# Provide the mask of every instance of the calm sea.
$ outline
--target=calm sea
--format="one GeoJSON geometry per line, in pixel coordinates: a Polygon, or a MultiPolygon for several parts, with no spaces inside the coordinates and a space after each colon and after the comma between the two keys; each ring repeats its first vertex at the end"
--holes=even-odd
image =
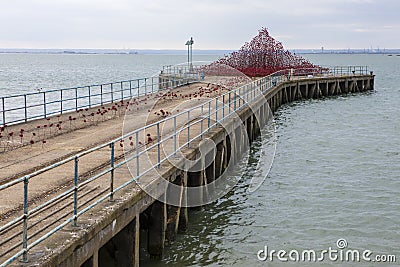
{"type": "MultiPolygon", "coordinates": [[[[375,92],[320,100],[303,101],[282,107],[275,116],[278,137],[276,155],[270,174],[259,189],[250,195],[246,190],[248,182],[256,171],[256,163],[232,192],[215,203],[199,211],[191,211],[189,229],[186,234],[179,235],[174,243],[166,248],[162,261],[142,261],[143,266],[287,266],[397,266],[373,262],[347,262],[330,260],[327,254],[323,262],[314,263],[306,262],[284,263],[276,258],[259,261],[256,253],[263,249],[293,251],[314,250],[318,252],[337,248],[337,239],[346,239],[347,247],[341,251],[351,250],[370,251],[369,258],[374,259],[377,254],[396,255],[398,265],[400,260],[400,57],[383,55],[306,55],[313,63],[325,65],[369,65],[376,75],[375,92]]],[[[50,89],[107,82],[152,76],[163,66],[185,62],[186,56],[156,55],[60,55],[0,54],[0,95],[27,92],[39,88],[50,89]]],[[[263,148],[264,142],[260,139],[251,146],[251,158],[257,159],[263,148]]],[[[217,56],[196,56],[194,60],[213,60],[217,56]]]]}

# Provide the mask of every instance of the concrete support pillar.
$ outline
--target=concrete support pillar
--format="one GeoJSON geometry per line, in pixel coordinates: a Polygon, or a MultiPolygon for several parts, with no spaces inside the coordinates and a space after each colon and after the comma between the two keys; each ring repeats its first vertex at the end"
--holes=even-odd
{"type": "Polygon", "coordinates": [[[291,91],[290,89],[291,93],[291,102],[294,102],[296,99],[296,87],[292,86],[291,87],[291,91]]]}
{"type": "Polygon", "coordinates": [[[206,155],[205,164],[205,178],[206,176],[205,184],[208,184],[214,181],[215,179],[215,156],[213,152],[213,150],[206,155]]]}
{"type": "Polygon", "coordinates": [[[136,223],[137,219],[135,219],[124,228],[108,242],[99,250],[98,255],[98,267],[106,266],[104,267],[115,266],[135,266],[135,249],[136,239],[136,223]]]}
{"type": "MultiPolygon", "coordinates": [[[[166,241],[169,243],[174,241],[177,233],[178,233],[179,222],[183,195],[183,180],[181,175],[177,175],[173,183],[175,185],[180,186],[181,190],[179,194],[178,206],[167,205],[167,216],[166,237],[166,241]]],[[[173,192],[169,189],[173,186],[171,185],[170,185],[167,190],[167,198],[173,192]]]]}
{"type": "MultiPolygon", "coordinates": [[[[310,90],[308,84],[305,89],[305,91],[303,95],[304,98],[308,99],[309,97],[309,92],[310,90]]],[[[311,88],[315,87],[313,86],[315,85],[311,85],[311,88]]]]}
{"type": "Polygon", "coordinates": [[[315,97],[316,99],[320,98],[321,94],[321,88],[319,84],[318,83],[318,88],[317,86],[315,97]]]}
{"type": "Polygon", "coordinates": [[[289,99],[287,89],[287,87],[285,87],[284,90],[284,100],[285,98],[284,103],[289,103],[290,102],[289,99]]]}
{"type": "Polygon", "coordinates": [[[239,160],[241,153],[242,153],[241,148],[241,140],[242,136],[240,132],[240,125],[239,127],[235,129],[235,141],[234,139],[235,145],[234,164],[236,164],[239,160]]]}
{"type": "Polygon", "coordinates": [[[264,116],[265,105],[263,104],[262,104],[259,109],[259,118],[261,122],[262,125],[260,126],[263,127],[265,125],[264,116]]]}
{"type": "MultiPolygon", "coordinates": [[[[198,189],[197,194],[194,196],[189,196],[192,198],[198,197],[196,198],[199,198],[194,201],[202,204],[203,200],[203,196],[204,194],[202,185],[204,185],[204,168],[202,168],[204,162],[201,160],[202,161],[198,163],[193,167],[193,171],[189,170],[188,175],[188,185],[191,187],[197,187],[198,189]],[[200,166],[198,165],[201,164],[200,166]]],[[[198,207],[194,209],[199,209],[199,207],[198,207]]]]}
{"type": "Polygon", "coordinates": [[[345,82],[342,82],[339,88],[338,87],[339,91],[338,89],[338,96],[340,94],[341,95],[345,93],[346,93],[345,87],[345,85],[346,87],[345,82]]]}
{"type": "Polygon", "coordinates": [[[165,243],[165,236],[167,220],[167,208],[166,204],[159,201],[155,201],[152,205],[149,215],[148,228],[148,252],[152,257],[157,258],[161,258],[163,251],[165,243]]]}
{"type": "Polygon", "coordinates": [[[335,90],[333,92],[329,92],[328,87],[325,87],[323,91],[322,89],[323,96],[328,97],[331,95],[333,95],[333,94],[335,90]]]}
{"type": "Polygon", "coordinates": [[[234,135],[230,135],[229,137],[228,135],[224,143],[224,151],[225,149],[224,158],[223,167],[224,165],[223,173],[227,169],[231,160],[233,160],[233,162],[232,166],[234,166],[235,162],[234,159],[236,151],[235,144],[235,140],[232,141],[231,137],[234,138],[234,135]]]}
{"type": "Polygon", "coordinates": [[[137,212],[135,218],[135,236],[134,255],[134,267],[139,267],[140,253],[140,214],[141,213],[137,212]]]}
{"type": "Polygon", "coordinates": [[[174,241],[178,232],[180,214],[180,210],[181,208],[177,206],[168,205],[167,208],[167,216],[166,237],[166,243],[170,243],[174,241]]]}
{"type": "MultiPolygon", "coordinates": [[[[99,251],[97,251],[93,254],[92,259],[93,267],[98,267],[99,265],[99,251]]],[[[139,254],[137,257],[137,261],[139,258],[139,254]]],[[[135,240],[136,242],[136,239],[135,240]]],[[[135,259],[136,261],[136,258],[135,259]]]]}
{"type": "MultiPolygon", "coordinates": [[[[300,89],[300,87],[298,83],[296,87],[297,95],[297,99],[300,100],[303,98],[303,95],[300,89]]],[[[308,87],[308,84],[306,84],[306,87],[308,87]]]]}
{"type": "Polygon", "coordinates": [[[217,145],[217,148],[215,160],[215,171],[214,176],[216,179],[220,177],[223,172],[224,166],[223,167],[224,162],[225,152],[225,148],[223,142],[222,142],[217,145]]]}
{"type": "MultiPolygon", "coordinates": [[[[253,141],[252,130],[252,116],[248,117],[250,118],[247,118],[246,122],[246,126],[247,134],[249,138],[250,143],[251,142],[253,141]]],[[[243,143],[244,145],[244,142],[243,143]]]]}
{"type": "Polygon", "coordinates": [[[187,230],[188,226],[188,208],[186,207],[187,205],[187,195],[188,177],[188,173],[186,172],[184,172],[180,175],[182,175],[182,205],[179,216],[179,221],[178,232],[181,233],[185,232],[187,230]]]}
{"type": "Polygon", "coordinates": [[[271,100],[271,104],[273,112],[277,111],[276,110],[276,95],[272,96],[271,100]]]}
{"type": "MultiPolygon", "coordinates": [[[[263,127],[267,125],[268,124],[268,120],[270,115],[269,114],[269,109],[266,103],[263,106],[262,119],[263,123],[263,127]]],[[[283,90],[282,92],[282,98],[283,96],[283,90]]]]}
{"type": "MultiPolygon", "coordinates": [[[[257,117],[258,116],[254,115],[252,117],[253,124],[252,128],[253,132],[253,140],[255,140],[260,133],[260,127],[258,122],[257,117]]],[[[278,109],[278,101],[276,101],[276,109],[278,109]]],[[[258,112],[260,111],[255,111],[258,112]]]]}

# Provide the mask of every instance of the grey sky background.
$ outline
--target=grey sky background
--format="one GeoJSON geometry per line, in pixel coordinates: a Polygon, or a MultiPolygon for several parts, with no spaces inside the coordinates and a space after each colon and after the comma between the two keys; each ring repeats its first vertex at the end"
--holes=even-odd
{"type": "Polygon", "coordinates": [[[184,43],[190,36],[194,37],[196,49],[237,49],[245,42],[250,40],[263,26],[268,28],[271,35],[282,42],[287,49],[296,49],[307,48],[318,49],[323,46],[328,49],[367,48],[400,48],[400,1],[392,0],[227,0],[105,0],[0,0],[0,48],[102,48],[125,49],[185,49],[184,43]]]}

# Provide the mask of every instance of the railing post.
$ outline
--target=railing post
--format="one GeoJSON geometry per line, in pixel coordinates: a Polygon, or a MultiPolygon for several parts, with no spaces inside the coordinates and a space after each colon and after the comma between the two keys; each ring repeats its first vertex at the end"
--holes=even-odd
{"type": "Polygon", "coordinates": [[[91,86],[88,86],[88,90],[89,104],[89,108],[91,108],[91,86]]]}
{"type": "Polygon", "coordinates": [[[236,110],[237,103],[236,105],[237,99],[237,94],[235,89],[234,96],[234,113],[236,110]]]}
{"type": "Polygon", "coordinates": [[[100,102],[102,106],[103,104],[103,84],[101,84],[100,87],[100,102]]]}
{"type": "Polygon", "coordinates": [[[5,103],[5,99],[6,98],[2,97],[2,112],[3,126],[6,125],[6,118],[5,103]]]}
{"type": "Polygon", "coordinates": [[[190,147],[190,123],[191,125],[190,120],[190,110],[188,110],[188,128],[187,126],[188,130],[187,145],[187,147],[190,147]]]}
{"type": "Polygon", "coordinates": [[[231,91],[229,91],[228,98],[228,112],[230,115],[231,111],[231,91]]]}
{"type": "Polygon", "coordinates": [[[161,143],[160,127],[160,123],[158,121],[157,126],[157,151],[158,149],[157,153],[158,167],[159,169],[161,165],[161,150],[160,145],[161,145],[160,141],[161,143]]]}
{"type": "Polygon", "coordinates": [[[24,98],[24,118],[26,123],[27,121],[28,118],[27,117],[27,97],[25,93],[24,98]]]}
{"type": "Polygon", "coordinates": [[[140,82],[138,78],[137,83],[137,95],[138,99],[140,95],[140,89],[139,91],[140,86],[140,82]]]}
{"type": "Polygon", "coordinates": [[[216,112],[215,111],[216,124],[218,124],[218,98],[215,98],[216,112]]]}
{"type": "Polygon", "coordinates": [[[251,87],[251,82],[250,84],[250,91],[249,89],[249,85],[246,86],[246,98],[247,96],[246,100],[247,104],[246,102],[247,105],[251,100],[251,92],[252,88],[251,87]]]}
{"type": "Polygon", "coordinates": [[[113,92],[114,94],[113,89],[113,83],[110,84],[111,96],[111,103],[115,102],[114,101],[114,97],[113,92]]]}
{"type": "Polygon", "coordinates": [[[210,126],[211,120],[210,122],[211,118],[211,99],[208,103],[208,131],[210,131],[210,126]]]}
{"type": "Polygon", "coordinates": [[[123,87],[123,83],[122,80],[120,84],[121,90],[121,100],[125,99],[124,98],[124,94],[123,91],[124,91],[123,87]]]}
{"type": "Polygon", "coordinates": [[[203,119],[204,108],[204,104],[202,104],[201,107],[201,114],[200,119],[201,117],[201,123],[200,128],[201,126],[200,133],[201,131],[200,136],[201,140],[203,137],[203,125],[204,117],[203,119]]]}
{"type": "Polygon", "coordinates": [[[136,135],[136,162],[136,175],[138,178],[140,173],[139,164],[139,133],[137,130],[136,135]]]}
{"type": "Polygon", "coordinates": [[[78,108],[78,92],[76,86],[75,88],[75,110],[79,109],[78,108]]]}
{"type": "Polygon", "coordinates": [[[113,201],[113,197],[114,191],[113,193],[114,183],[114,172],[115,154],[115,144],[113,141],[110,145],[111,150],[110,163],[111,167],[110,178],[110,201],[113,201]]]}
{"type": "Polygon", "coordinates": [[[131,81],[130,79],[129,84],[130,98],[132,97],[132,79],[131,81]]]}
{"type": "Polygon", "coordinates": [[[147,93],[147,78],[144,78],[145,90],[145,96],[147,93]]]}
{"type": "Polygon", "coordinates": [[[222,97],[222,122],[224,120],[225,116],[225,93],[222,97]]]}
{"type": "Polygon", "coordinates": [[[174,118],[174,139],[173,137],[174,141],[174,156],[176,156],[177,148],[177,129],[176,120],[176,116],[172,117],[174,118]]]}
{"type": "Polygon", "coordinates": [[[60,114],[63,114],[63,90],[60,90],[60,114]]]}
{"type": "Polygon", "coordinates": [[[78,202],[78,166],[79,158],[76,156],[74,160],[74,202],[73,221],[73,226],[77,226],[77,220],[78,202]]]}
{"type": "Polygon", "coordinates": [[[28,187],[29,181],[28,176],[25,176],[24,179],[24,194],[23,213],[23,234],[22,247],[23,251],[22,258],[22,262],[26,262],[28,261],[27,256],[28,250],[27,252],[28,242],[28,187]]]}
{"type": "Polygon", "coordinates": [[[48,117],[47,116],[46,100],[46,94],[47,93],[43,92],[43,101],[44,105],[43,103],[44,118],[48,117]]]}
{"type": "Polygon", "coordinates": [[[257,85],[257,81],[253,83],[253,90],[252,88],[253,92],[253,96],[252,100],[254,100],[256,97],[256,91],[257,85]]]}
{"type": "Polygon", "coordinates": [[[241,91],[243,87],[239,87],[238,93],[239,99],[238,97],[238,102],[237,107],[238,105],[237,109],[240,109],[241,105],[242,96],[241,91]]]}
{"type": "Polygon", "coordinates": [[[253,89],[254,85],[252,81],[250,84],[249,99],[248,103],[252,101],[253,99],[253,89]]]}

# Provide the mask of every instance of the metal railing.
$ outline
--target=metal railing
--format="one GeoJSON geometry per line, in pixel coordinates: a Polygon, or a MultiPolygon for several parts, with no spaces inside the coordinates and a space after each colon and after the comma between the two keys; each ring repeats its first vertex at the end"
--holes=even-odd
{"type": "MultiPolygon", "coordinates": [[[[23,201],[22,214],[0,227],[0,234],[16,227],[21,227],[20,236],[22,241],[18,245],[21,249],[3,262],[0,266],[5,266],[22,257],[22,261],[28,261],[28,251],[36,246],[69,224],[77,225],[79,217],[107,199],[111,200],[115,199],[115,194],[128,186],[138,181],[151,171],[159,168],[165,162],[176,155],[182,149],[191,145],[190,143],[203,137],[205,133],[230,118],[240,110],[245,108],[252,102],[281,82],[286,81],[285,72],[278,72],[234,89],[224,93],[197,106],[192,107],[171,116],[137,129],[111,141],[82,152],[7,183],[0,186],[0,194],[12,187],[22,188],[23,201]],[[68,187],[44,203],[34,206],[29,206],[30,200],[29,182],[36,177],[58,168],[68,168],[73,175],[73,179],[68,187]],[[28,236],[28,231],[33,223],[29,220],[38,214],[42,214],[45,209],[69,197],[73,197],[72,203],[73,207],[72,211],[65,213],[61,218],[56,220],[51,225],[52,229],[40,231],[41,237],[34,238],[38,233],[33,236],[28,236]],[[79,173],[80,167],[79,162],[83,157],[104,151],[108,153],[106,165],[95,173],[92,173],[83,180],[79,173]],[[108,176],[107,188],[88,201],[85,206],[79,205],[83,197],[82,189],[90,183],[95,184],[100,178],[108,176]],[[135,167],[133,177],[116,187],[114,176],[115,170],[132,163],[135,167]],[[131,150],[117,161],[116,147],[131,143],[131,150]],[[153,165],[147,167],[144,160],[146,155],[150,151],[156,151],[156,159],[153,165]],[[157,132],[153,140],[146,143],[142,143],[148,132],[157,132]],[[165,152],[162,146],[168,142],[172,142],[172,150],[165,152]],[[182,142],[177,142],[181,133],[187,134],[187,139],[182,142]],[[165,126],[171,127],[165,134],[161,134],[160,129],[165,126]]],[[[340,72],[336,71],[330,74],[334,75],[343,75],[342,69],[340,72]]],[[[353,69],[349,68],[348,76],[352,74],[353,69]]],[[[361,68],[359,74],[365,73],[365,69],[361,68]]],[[[44,213],[42,219],[47,218],[44,213]]],[[[47,225],[45,229],[51,227],[47,225]]]]}
{"type": "Polygon", "coordinates": [[[368,75],[373,73],[369,70],[368,66],[332,66],[334,67],[329,67],[329,73],[335,76],[348,75],[368,75]]]}
{"type": "Polygon", "coordinates": [[[199,65],[193,65],[189,67],[188,65],[165,65],[167,66],[163,66],[162,69],[161,73],[164,74],[171,74],[176,75],[188,73],[201,73],[203,70],[203,66],[199,65]]]}
{"type": "Polygon", "coordinates": [[[60,114],[85,108],[90,108],[129,99],[158,91],[173,86],[178,86],[185,83],[199,79],[198,72],[189,73],[187,72],[181,72],[180,76],[175,76],[176,80],[171,85],[170,81],[160,82],[158,77],[152,77],[94,85],[83,86],[70,88],[43,91],[24,94],[19,94],[1,97],[0,102],[0,124],[1,126],[19,123],[60,114]]]}
{"type": "MultiPolygon", "coordinates": [[[[371,74],[368,66],[322,66],[319,68],[310,68],[288,69],[278,71],[270,75],[290,74],[291,72],[295,75],[306,75],[311,74],[309,75],[315,74],[313,75],[322,74],[328,74],[336,76],[341,75],[366,75],[371,74]]],[[[204,70],[203,66],[194,66],[190,68],[185,65],[180,66],[173,65],[163,66],[162,73],[169,74],[174,74],[196,72],[201,72],[204,70]]]]}

